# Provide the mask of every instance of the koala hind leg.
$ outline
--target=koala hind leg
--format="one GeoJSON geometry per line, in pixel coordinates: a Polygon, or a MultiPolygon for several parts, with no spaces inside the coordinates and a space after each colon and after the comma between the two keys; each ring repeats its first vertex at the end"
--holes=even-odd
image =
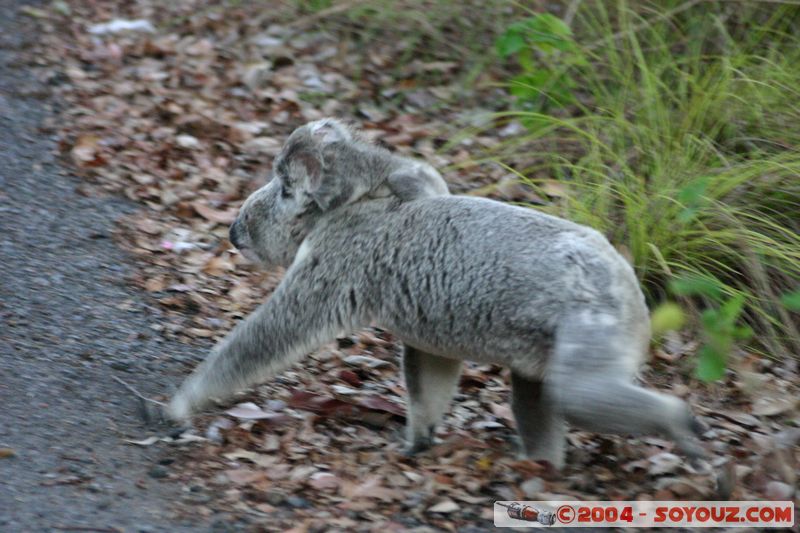
{"type": "Polygon", "coordinates": [[[646,341],[643,335],[637,339],[628,328],[622,327],[610,314],[584,310],[563,318],[556,334],[556,342],[551,365],[546,378],[546,389],[556,401],[559,408],[569,422],[587,430],[606,433],[639,435],[644,434],[661,434],[675,441],[681,451],[693,458],[705,456],[704,451],[694,438],[697,426],[685,402],[675,397],[648,390],[633,383],[633,375],[646,341]]]}
{"type": "Polygon", "coordinates": [[[512,393],[511,406],[517,425],[518,432],[522,442],[522,451],[526,457],[535,460],[546,460],[559,470],[563,467],[565,458],[566,430],[566,423],[558,408],[541,380],[528,378],[512,370],[511,375],[512,393]]]}
{"type": "Polygon", "coordinates": [[[435,427],[440,421],[454,394],[461,373],[462,361],[434,355],[410,346],[406,345],[403,358],[403,368],[408,395],[407,410],[407,444],[406,453],[411,455],[429,448],[432,444],[435,427]]]}

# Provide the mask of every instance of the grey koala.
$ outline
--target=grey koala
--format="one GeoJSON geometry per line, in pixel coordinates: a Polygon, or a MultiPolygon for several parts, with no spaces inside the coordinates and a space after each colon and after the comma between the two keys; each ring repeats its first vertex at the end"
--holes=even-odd
{"type": "Polygon", "coordinates": [[[648,310],[632,268],[598,231],[536,211],[485,199],[451,196],[420,197],[407,202],[395,195],[371,198],[347,176],[386,176],[385,161],[368,157],[352,167],[362,174],[327,175],[328,161],[307,155],[291,139],[276,163],[274,180],[248,197],[231,229],[231,238],[243,252],[267,266],[289,267],[273,295],[217,345],[204,363],[183,383],[166,408],[168,419],[185,421],[209,403],[267,379],[341,333],[376,324],[398,336],[405,345],[403,366],[408,394],[408,452],[416,452],[431,446],[434,429],[452,398],[464,359],[503,364],[511,369],[512,407],[526,456],[562,467],[565,462],[566,422],[588,430],[626,434],[660,433],[673,439],[681,450],[694,458],[705,455],[694,437],[699,428],[685,403],[678,398],[646,390],[632,382],[650,338],[648,310]],[[369,161],[378,161],[378,168],[370,168],[369,161]]]}
{"type": "MultiPolygon", "coordinates": [[[[307,123],[293,130],[273,163],[274,174],[280,177],[282,199],[294,197],[292,205],[294,212],[285,216],[284,225],[294,225],[304,209],[327,211],[359,200],[394,197],[402,202],[424,197],[449,195],[447,184],[439,172],[427,163],[398,155],[365,140],[359,131],[336,119],[328,118],[307,123]]],[[[270,265],[288,265],[292,259],[283,252],[292,254],[296,251],[286,246],[259,247],[262,254],[268,254],[269,258],[259,258],[253,251],[249,231],[240,229],[243,225],[240,221],[250,216],[245,214],[231,226],[230,239],[243,255],[255,262],[270,265]]]]}
{"type": "Polygon", "coordinates": [[[362,198],[375,198],[393,195],[404,202],[423,197],[449,194],[446,182],[433,167],[424,162],[393,154],[388,150],[365,141],[358,131],[335,119],[328,118],[309,123],[294,130],[287,140],[273,167],[276,173],[284,176],[287,188],[296,191],[306,199],[313,200],[322,211],[329,210],[362,198]]]}

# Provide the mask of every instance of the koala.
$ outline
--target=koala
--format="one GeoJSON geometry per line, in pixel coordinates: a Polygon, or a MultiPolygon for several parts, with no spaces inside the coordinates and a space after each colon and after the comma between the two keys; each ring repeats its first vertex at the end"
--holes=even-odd
{"type": "Polygon", "coordinates": [[[336,119],[327,118],[305,124],[292,132],[274,161],[273,174],[279,177],[281,199],[293,201],[282,203],[283,208],[292,208],[292,213],[274,213],[282,223],[272,227],[267,219],[248,215],[247,202],[230,230],[230,241],[247,259],[268,266],[287,266],[297,249],[292,244],[296,239],[297,225],[304,222],[303,210],[326,211],[358,200],[393,197],[400,201],[407,201],[430,196],[449,195],[447,184],[439,172],[427,163],[394,154],[388,150],[365,141],[359,131],[336,119]],[[272,231],[273,244],[254,246],[250,236],[272,231]],[[249,227],[256,224],[262,227],[258,230],[249,227]]]}
{"type": "MultiPolygon", "coordinates": [[[[511,405],[525,456],[562,468],[565,462],[567,424],[598,432],[625,434],[661,434],[676,441],[677,447],[692,458],[705,456],[696,438],[699,428],[685,403],[676,397],[648,390],[634,383],[634,375],[646,352],[650,337],[649,313],[633,269],[600,233],[587,227],[534,210],[485,199],[441,194],[418,197],[408,202],[393,194],[370,196],[371,185],[392,174],[393,162],[360,145],[358,163],[325,156],[331,145],[312,142],[315,131],[305,131],[290,140],[276,162],[274,179],[248,197],[231,229],[231,240],[266,267],[286,266],[286,274],[270,298],[231,331],[184,382],[164,410],[170,420],[185,422],[214,399],[224,400],[233,393],[266,380],[341,333],[374,324],[391,332],[404,343],[403,370],[408,394],[407,453],[417,453],[431,446],[435,429],[455,392],[464,359],[502,364],[510,368],[512,392],[511,405]]],[[[416,190],[439,187],[428,172],[416,190]]]]}
{"type": "Polygon", "coordinates": [[[287,186],[287,192],[291,188],[314,202],[322,210],[329,210],[364,197],[375,198],[393,195],[402,201],[409,201],[423,197],[449,194],[446,182],[434,168],[426,163],[409,158],[396,155],[386,149],[365,141],[358,131],[335,119],[328,118],[309,123],[294,130],[289,137],[273,165],[274,171],[283,176],[287,186]]]}

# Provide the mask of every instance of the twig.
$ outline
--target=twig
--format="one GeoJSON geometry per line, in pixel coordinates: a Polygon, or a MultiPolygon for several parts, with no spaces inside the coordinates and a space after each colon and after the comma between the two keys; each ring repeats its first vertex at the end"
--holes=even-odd
{"type": "Polygon", "coordinates": [[[142,400],[154,403],[163,407],[165,404],[156,400],[147,397],[142,394],[135,388],[131,385],[127,383],[120,378],[116,376],[112,376],[112,378],[122,385],[137,397],[142,400]]]}
{"type": "Polygon", "coordinates": [[[567,26],[571,26],[574,18],[583,0],[573,0],[569,5],[564,16],[563,21],[567,26]]]}
{"type": "Polygon", "coordinates": [[[102,528],[86,526],[53,526],[53,528],[62,531],[94,532],[103,533],[122,533],[122,530],[113,527],[107,528],[102,528]]]}
{"type": "Polygon", "coordinates": [[[293,29],[300,29],[319,20],[338,13],[346,11],[361,4],[367,3],[370,0],[349,0],[304,17],[298,19],[288,24],[287,26],[293,29]]]}
{"type": "Polygon", "coordinates": [[[624,36],[635,33],[651,25],[657,21],[670,18],[675,15],[691,8],[700,3],[709,0],[691,0],[678,6],[671,10],[667,11],[624,30],[619,31],[611,35],[594,42],[585,47],[586,50],[593,50],[606,43],[615,41],[624,36]]]}

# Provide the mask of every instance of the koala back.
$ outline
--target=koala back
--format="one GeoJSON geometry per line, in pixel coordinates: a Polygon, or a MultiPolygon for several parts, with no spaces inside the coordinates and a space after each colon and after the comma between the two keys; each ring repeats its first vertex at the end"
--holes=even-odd
{"type": "Polygon", "coordinates": [[[361,324],[376,323],[398,335],[402,340],[439,355],[511,364],[522,354],[546,350],[552,342],[554,329],[564,315],[578,309],[591,310],[629,330],[634,342],[644,345],[649,337],[648,313],[634,271],[601,234],[589,228],[533,210],[477,198],[442,196],[401,203],[391,199],[366,201],[339,209],[321,217],[306,239],[291,269],[303,269],[303,275],[315,278],[315,282],[338,284],[361,324]]]}

